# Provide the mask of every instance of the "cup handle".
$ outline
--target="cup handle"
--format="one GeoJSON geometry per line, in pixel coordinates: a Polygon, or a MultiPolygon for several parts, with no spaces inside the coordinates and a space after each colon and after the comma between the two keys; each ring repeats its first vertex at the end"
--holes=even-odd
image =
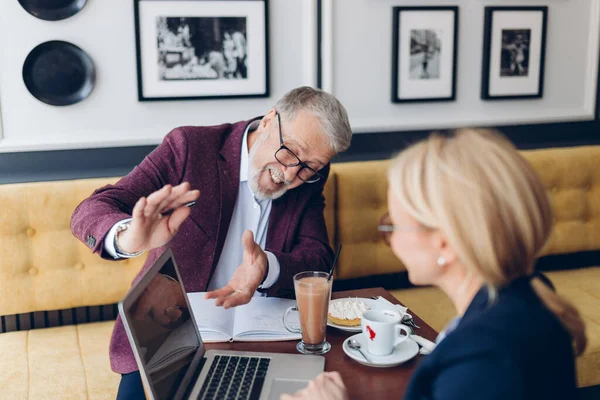
{"type": "Polygon", "coordinates": [[[294,307],[289,307],[284,313],[282,318],[282,322],[284,326],[289,332],[293,333],[297,333],[301,334],[302,333],[301,329],[299,329],[288,326],[286,322],[286,318],[290,312],[294,311],[298,312],[298,310],[297,306],[292,306],[294,307]]]}
{"type": "Polygon", "coordinates": [[[406,340],[410,337],[411,331],[409,328],[401,324],[399,324],[395,326],[396,332],[396,340],[394,344],[394,346],[406,340]],[[406,336],[399,335],[402,330],[406,333],[406,336]]]}

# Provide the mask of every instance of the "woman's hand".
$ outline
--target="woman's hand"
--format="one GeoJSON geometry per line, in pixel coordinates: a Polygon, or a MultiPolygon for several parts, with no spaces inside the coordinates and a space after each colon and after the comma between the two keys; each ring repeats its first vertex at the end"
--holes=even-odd
{"type": "Polygon", "coordinates": [[[324,372],[309,383],[309,385],[305,388],[292,395],[285,394],[280,397],[280,400],[296,400],[300,399],[313,400],[347,400],[348,398],[347,392],[341,377],[338,372],[324,372]]]}

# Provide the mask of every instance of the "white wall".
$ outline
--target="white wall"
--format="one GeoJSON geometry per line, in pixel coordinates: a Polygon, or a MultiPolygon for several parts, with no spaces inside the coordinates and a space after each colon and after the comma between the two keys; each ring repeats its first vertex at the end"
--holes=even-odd
{"type": "MultiPolygon", "coordinates": [[[[592,119],[594,115],[599,48],[600,0],[324,0],[323,81],[326,89],[338,96],[349,112],[355,132],[391,131],[442,128],[466,125],[488,125],[592,119]],[[457,102],[394,104],[390,102],[391,82],[391,55],[392,7],[398,5],[456,5],[460,6],[457,90],[457,102]],[[484,9],[486,5],[549,5],[544,97],[538,100],[482,101],[479,96],[480,91],[484,9]]],[[[5,152],[157,144],[171,128],[185,124],[202,125],[236,121],[262,114],[285,92],[296,86],[316,84],[315,58],[316,0],[270,0],[270,69],[271,97],[262,99],[212,100],[169,102],[138,102],[133,13],[133,0],[90,0],[81,13],[64,21],[50,22],[39,20],[26,13],[15,0],[0,0],[0,125],[0,153],[5,152]],[[24,86],[21,76],[22,64],[29,51],[39,43],[53,39],[67,40],[83,48],[95,61],[97,72],[96,87],[89,98],[75,105],[64,107],[48,106],[33,98],[24,86]]]]}
{"type": "Polygon", "coordinates": [[[182,125],[205,125],[239,121],[263,114],[288,90],[305,84],[316,85],[316,0],[270,0],[270,72],[271,98],[248,99],[150,102],[138,102],[134,26],[133,0],[90,0],[80,13],[64,21],[50,22],[36,19],[24,11],[16,0],[0,0],[0,101],[3,130],[0,134],[0,152],[156,144],[173,128],[182,125]],[[95,62],[97,76],[96,85],[90,97],[74,105],[63,107],[49,106],[35,99],[27,90],[22,79],[22,65],[29,51],[41,42],[55,39],[65,40],[74,43],[86,51],[95,62]]]}
{"type": "Polygon", "coordinates": [[[336,95],[347,108],[355,131],[363,132],[442,128],[470,125],[490,125],[594,119],[599,50],[600,0],[399,0],[323,0],[326,19],[324,23],[325,88],[336,95]],[[426,6],[459,5],[459,38],[457,76],[457,98],[456,102],[391,104],[392,6],[426,6]],[[484,14],[484,6],[509,6],[549,6],[547,32],[544,95],[540,100],[480,101],[484,14]]]}

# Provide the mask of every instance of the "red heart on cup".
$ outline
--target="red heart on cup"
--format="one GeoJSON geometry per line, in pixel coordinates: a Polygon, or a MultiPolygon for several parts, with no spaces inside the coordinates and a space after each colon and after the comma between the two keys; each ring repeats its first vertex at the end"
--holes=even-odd
{"type": "Polygon", "coordinates": [[[375,330],[374,332],[371,327],[367,325],[366,328],[369,334],[369,339],[373,341],[376,336],[375,330]]]}

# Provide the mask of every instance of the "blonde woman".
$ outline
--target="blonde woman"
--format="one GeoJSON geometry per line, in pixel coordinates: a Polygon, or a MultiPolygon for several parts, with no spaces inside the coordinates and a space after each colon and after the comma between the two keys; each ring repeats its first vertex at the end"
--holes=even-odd
{"type": "MultiPolygon", "coordinates": [[[[393,160],[389,172],[388,206],[390,214],[391,246],[395,254],[406,266],[410,281],[416,285],[433,285],[445,292],[454,304],[458,315],[439,336],[436,350],[424,359],[415,372],[405,395],[406,399],[571,399],[577,397],[574,353],[581,353],[586,345],[584,325],[577,311],[550,288],[548,281],[534,274],[534,263],[552,230],[551,208],[543,186],[531,167],[508,141],[493,132],[477,130],[461,130],[448,138],[435,134],[428,139],[409,148],[393,160]]],[[[347,399],[347,393],[339,375],[335,372],[322,374],[301,392],[281,399],[347,399]]]]}

